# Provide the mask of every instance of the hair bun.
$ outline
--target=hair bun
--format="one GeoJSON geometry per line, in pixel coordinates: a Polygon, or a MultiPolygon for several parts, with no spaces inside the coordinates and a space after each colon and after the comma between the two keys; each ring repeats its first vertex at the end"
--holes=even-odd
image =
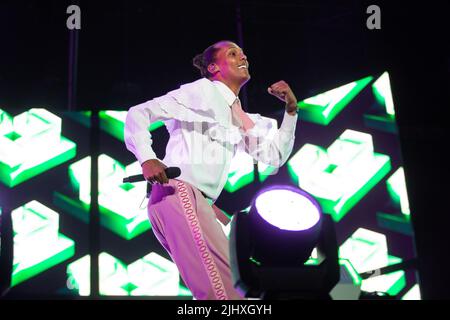
{"type": "Polygon", "coordinates": [[[201,53],[202,54],[197,54],[193,59],[193,65],[197,68],[201,70],[205,68],[205,63],[203,54],[201,53]]]}
{"type": "Polygon", "coordinates": [[[216,61],[216,54],[219,50],[221,46],[216,46],[216,44],[210,46],[206,49],[200,54],[197,54],[192,60],[193,66],[194,66],[198,69],[199,69],[202,77],[207,77],[209,80],[213,75],[208,70],[208,65],[216,61]]]}

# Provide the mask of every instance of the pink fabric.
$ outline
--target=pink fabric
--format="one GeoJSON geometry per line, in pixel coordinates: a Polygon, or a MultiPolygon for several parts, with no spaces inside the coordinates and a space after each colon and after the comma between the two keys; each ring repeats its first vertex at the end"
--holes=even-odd
{"type": "Polygon", "coordinates": [[[252,129],[255,125],[254,123],[247,114],[243,111],[239,98],[236,98],[236,99],[231,108],[232,111],[233,121],[237,126],[242,128],[246,131],[252,129]]]}
{"type": "Polygon", "coordinates": [[[214,211],[202,194],[194,187],[180,180],[170,179],[169,184],[159,185],[153,185],[149,210],[149,216],[154,234],[162,245],[167,251],[178,268],[181,276],[186,285],[191,291],[194,297],[199,300],[212,299],[216,300],[243,299],[233,287],[229,262],[229,242],[220,225],[216,220],[214,211]]]}

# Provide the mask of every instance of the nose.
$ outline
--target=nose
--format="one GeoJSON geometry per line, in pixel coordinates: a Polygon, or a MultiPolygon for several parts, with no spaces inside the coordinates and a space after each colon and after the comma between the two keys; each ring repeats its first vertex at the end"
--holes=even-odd
{"type": "Polygon", "coordinates": [[[247,56],[242,52],[241,53],[241,59],[243,60],[247,60],[247,56]]]}

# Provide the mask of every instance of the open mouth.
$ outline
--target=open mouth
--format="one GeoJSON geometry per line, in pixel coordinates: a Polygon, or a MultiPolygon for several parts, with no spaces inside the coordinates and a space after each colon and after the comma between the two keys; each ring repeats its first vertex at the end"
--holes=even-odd
{"type": "Polygon", "coordinates": [[[240,69],[247,69],[249,68],[245,65],[242,65],[237,67],[240,69]]]}

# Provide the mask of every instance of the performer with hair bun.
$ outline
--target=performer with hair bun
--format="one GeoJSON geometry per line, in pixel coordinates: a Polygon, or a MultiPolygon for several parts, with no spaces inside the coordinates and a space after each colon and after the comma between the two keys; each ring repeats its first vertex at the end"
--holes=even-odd
{"type": "Polygon", "coordinates": [[[220,41],[210,46],[193,59],[193,63],[200,71],[202,78],[161,96],[130,108],[125,122],[125,141],[127,149],[135,155],[142,167],[143,175],[153,186],[148,208],[149,216],[154,234],[176,264],[185,283],[196,299],[243,299],[233,286],[229,261],[229,242],[219,223],[225,216],[214,205],[227,180],[231,160],[238,150],[242,150],[258,161],[277,167],[284,164],[292,151],[297,120],[297,99],[287,83],[281,80],[269,87],[268,92],[284,102],[286,112],[279,128],[275,127],[271,119],[263,116],[244,112],[238,97],[240,90],[250,79],[248,60],[242,49],[232,41],[220,41]],[[163,120],[170,135],[164,159],[159,160],[151,147],[152,137],[148,130],[150,123],[163,120]],[[179,167],[182,174],[176,179],[167,179],[164,169],[168,167],[179,167]]]}

